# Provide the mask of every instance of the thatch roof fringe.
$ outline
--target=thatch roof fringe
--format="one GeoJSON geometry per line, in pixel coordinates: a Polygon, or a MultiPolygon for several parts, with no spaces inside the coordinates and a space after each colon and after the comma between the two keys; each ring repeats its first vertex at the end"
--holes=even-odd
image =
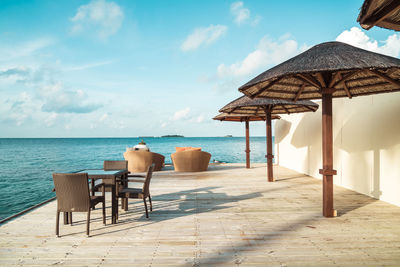
{"type": "Polygon", "coordinates": [[[368,51],[346,44],[339,42],[328,42],[317,45],[306,51],[262,73],[239,88],[239,91],[252,98],[256,97],[277,98],[295,100],[316,99],[321,98],[322,88],[330,88],[334,89],[333,97],[353,97],[361,95],[366,95],[372,92],[381,92],[382,90],[395,91],[400,91],[400,59],[368,51]],[[365,90],[366,85],[369,89],[365,90]]]}
{"type": "Polygon", "coordinates": [[[275,99],[257,98],[252,99],[246,96],[243,96],[231,102],[219,110],[219,112],[225,112],[223,113],[233,114],[237,113],[242,114],[248,114],[256,116],[265,116],[267,112],[271,112],[271,114],[284,114],[297,113],[311,111],[316,111],[319,105],[311,101],[299,101],[295,102],[286,100],[279,99],[275,99]]]}

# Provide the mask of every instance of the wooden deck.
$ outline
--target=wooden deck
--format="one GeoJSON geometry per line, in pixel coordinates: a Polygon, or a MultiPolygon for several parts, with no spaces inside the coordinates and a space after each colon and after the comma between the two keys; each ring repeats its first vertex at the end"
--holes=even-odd
{"type": "MultiPolygon", "coordinates": [[[[273,167],[277,182],[267,183],[265,164],[255,164],[252,169],[245,169],[243,164],[229,164],[210,167],[209,171],[201,173],[177,173],[165,171],[155,173],[151,186],[154,208],[149,219],[145,219],[142,201],[130,201],[128,212],[120,211],[119,224],[103,226],[101,222],[101,209],[96,209],[92,214],[91,237],[85,235],[85,213],[74,213],[74,226],[60,225],[60,239],[55,236],[55,216],[56,202],[52,202],[0,227],[0,266],[16,265],[137,266],[291,266],[400,266],[400,208],[340,187],[335,187],[335,206],[339,216],[334,218],[324,218],[321,214],[321,181],[278,166],[273,167]]],[[[110,223],[110,208],[108,204],[106,223],[110,223]]]]}

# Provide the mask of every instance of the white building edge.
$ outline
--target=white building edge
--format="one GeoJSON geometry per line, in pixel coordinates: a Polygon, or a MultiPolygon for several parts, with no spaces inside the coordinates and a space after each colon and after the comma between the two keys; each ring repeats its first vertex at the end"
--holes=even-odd
{"type": "MultiPolygon", "coordinates": [[[[338,171],[333,183],[372,197],[400,206],[400,92],[357,97],[351,99],[345,98],[333,99],[333,124],[334,168],[338,171]]],[[[321,127],[322,121],[321,106],[318,111],[311,113],[284,115],[275,124],[275,162],[280,165],[322,180],[318,170],[322,168],[322,143],[321,139],[322,131],[321,127]]]]}

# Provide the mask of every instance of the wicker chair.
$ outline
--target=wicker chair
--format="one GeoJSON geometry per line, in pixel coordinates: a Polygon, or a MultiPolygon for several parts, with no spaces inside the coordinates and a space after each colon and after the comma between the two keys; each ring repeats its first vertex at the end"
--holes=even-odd
{"type": "Polygon", "coordinates": [[[164,164],[165,157],[162,155],[157,153],[146,151],[140,150],[138,151],[127,151],[124,153],[124,157],[128,162],[128,171],[132,173],[142,172],[146,172],[147,171],[149,166],[154,163],[155,164],[154,171],[160,171],[162,168],[164,164]]]}
{"type": "Polygon", "coordinates": [[[208,166],[211,156],[211,154],[207,152],[201,151],[189,150],[184,151],[176,152],[171,155],[171,157],[175,171],[180,172],[199,172],[208,170],[208,166]]]}
{"type": "Polygon", "coordinates": [[[118,198],[122,198],[126,200],[124,207],[126,211],[127,209],[128,211],[127,199],[130,198],[139,199],[143,199],[145,208],[146,216],[146,218],[149,218],[148,214],[148,210],[146,200],[146,198],[149,198],[150,207],[150,211],[152,211],[152,204],[150,192],[150,183],[152,176],[153,171],[155,164],[151,164],[148,168],[146,177],[145,178],[142,188],[128,188],[130,187],[123,188],[123,187],[118,190],[118,198]]]}
{"type": "MultiPolygon", "coordinates": [[[[59,238],[59,222],[60,212],[66,212],[72,214],[72,212],[87,212],[87,224],[86,233],[89,237],[90,217],[90,210],[101,201],[103,210],[103,224],[106,224],[105,217],[105,193],[104,186],[101,186],[102,190],[102,196],[90,196],[89,193],[88,177],[87,173],[53,173],[53,179],[56,193],[57,203],[56,228],[56,234],[59,238]]],[[[72,225],[72,215],[70,218],[70,222],[72,225]]]]}
{"type": "MultiPolygon", "coordinates": [[[[103,162],[103,168],[105,171],[112,170],[118,170],[127,169],[128,163],[127,161],[121,160],[107,160],[103,162]]],[[[101,190],[101,184],[95,185],[93,180],[92,179],[91,189],[93,197],[95,194],[95,192],[100,192],[101,190]]],[[[111,192],[112,185],[110,184],[104,184],[105,190],[107,192],[111,192]]]]}

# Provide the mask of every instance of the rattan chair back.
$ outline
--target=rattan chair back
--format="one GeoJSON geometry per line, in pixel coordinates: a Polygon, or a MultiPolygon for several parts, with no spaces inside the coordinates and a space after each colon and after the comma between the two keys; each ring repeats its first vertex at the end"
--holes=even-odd
{"type": "Polygon", "coordinates": [[[151,178],[152,178],[152,174],[155,166],[154,162],[153,164],[149,166],[145,180],[143,186],[143,194],[145,198],[149,196],[150,196],[150,190],[149,190],[151,178]]]}
{"type": "Polygon", "coordinates": [[[53,173],[53,179],[56,193],[57,203],[57,210],[64,212],[84,212],[90,210],[90,201],[88,181],[88,177],[87,173],[53,173]]]}
{"type": "Polygon", "coordinates": [[[106,160],[108,161],[104,161],[103,168],[104,166],[104,170],[119,170],[128,169],[128,161],[122,160],[106,160]]]}

